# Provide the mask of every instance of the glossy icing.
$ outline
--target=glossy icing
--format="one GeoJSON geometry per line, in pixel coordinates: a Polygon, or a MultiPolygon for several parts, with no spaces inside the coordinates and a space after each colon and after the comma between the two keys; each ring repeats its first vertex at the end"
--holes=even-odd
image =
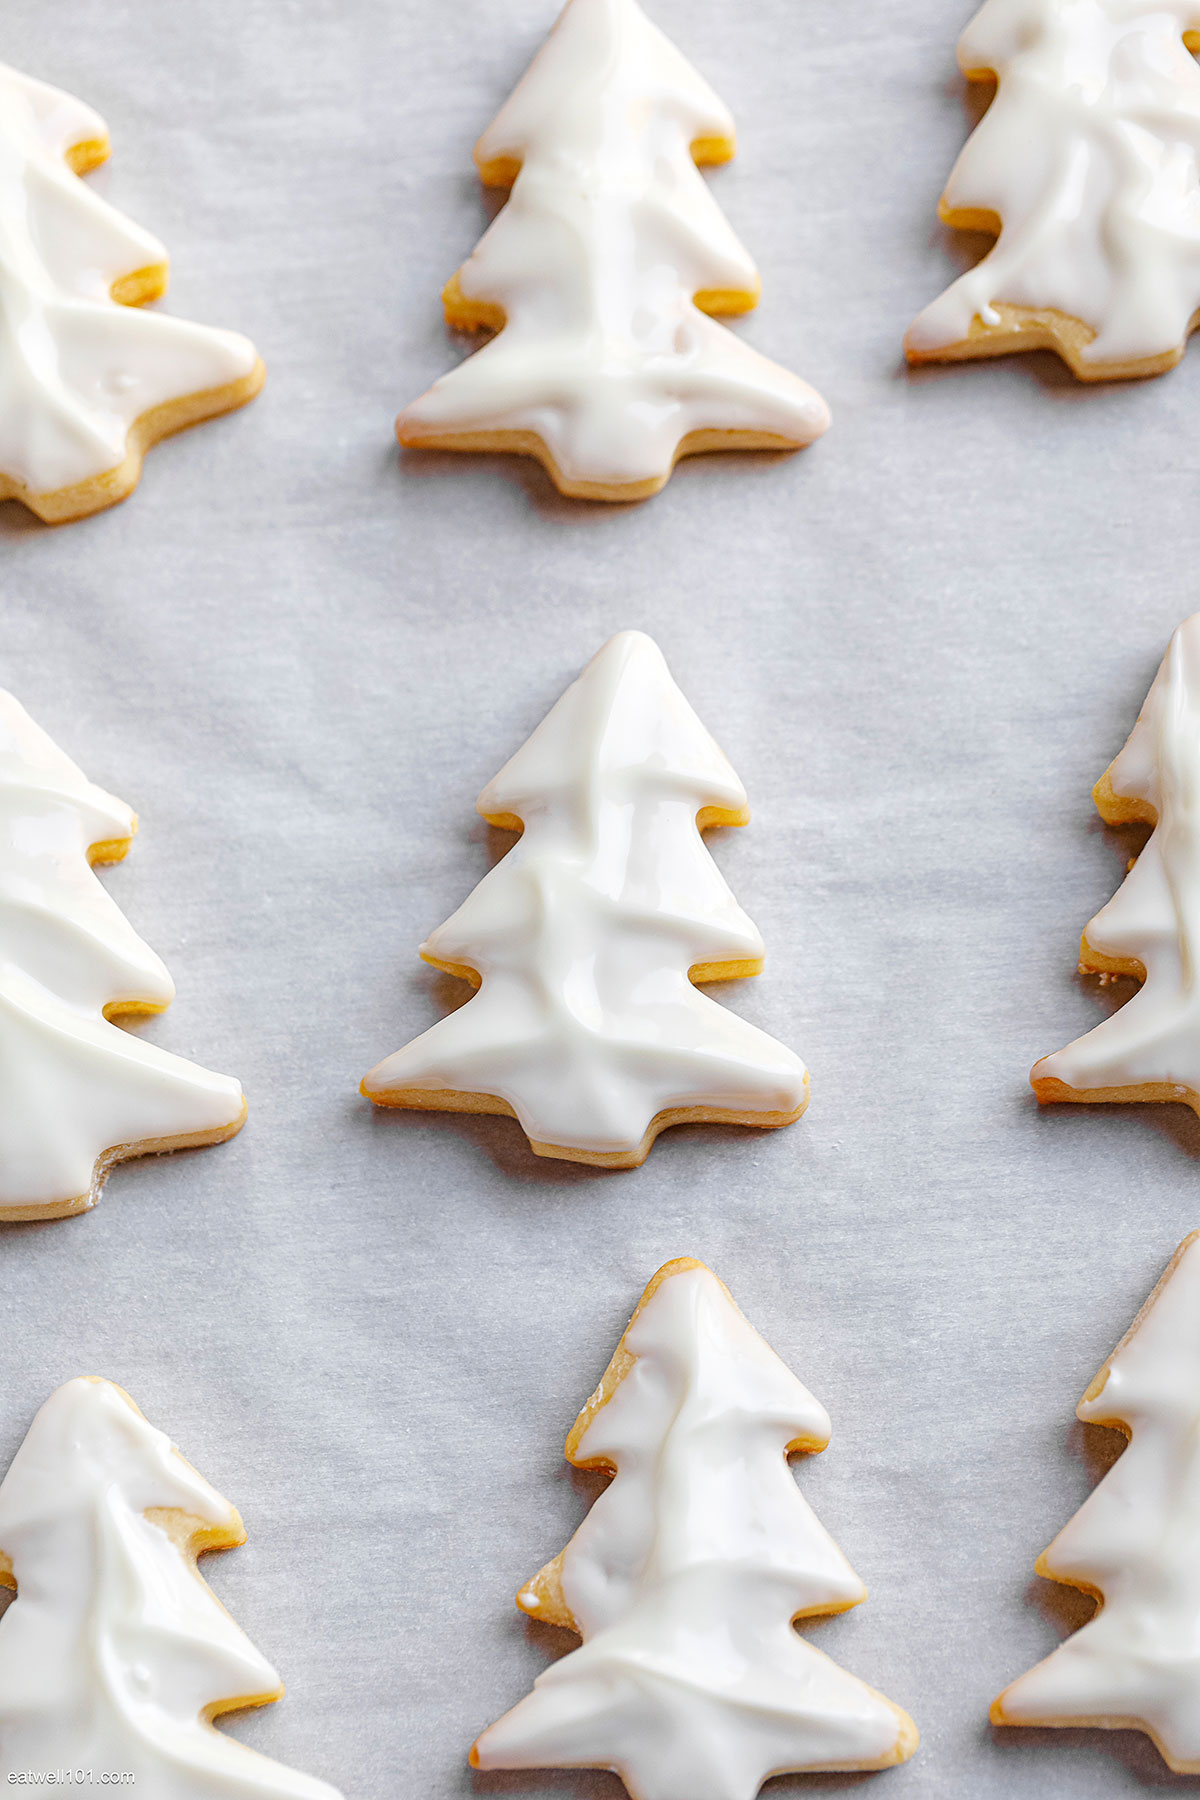
{"type": "Polygon", "coordinates": [[[480,797],[477,810],[493,822],[524,829],[520,841],[420,949],[427,962],[482,981],[478,995],[371,1071],[363,1091],[383,1103],[461,1107],[462,1095],[495,1096],[514,1113],[535,1145],[641,1160],[655,1121],[678,1108],[730,1113],[764,1124],[787,1123],[806,1103],[806,1072],[799,1057],[695,988],[688,976],[755,973],[761,966],[764,944],[708,854],[696,822],[745,823],[748,800],[736,775],[677,687],[656,644],[641,632],[622,632],[608,642],[480,797]]]}
{"type": "Polygon", "coordinates": [[[1197,613],[1177,629],[1131,735],[1095,792],[1106,818],[1138,816],[1158,821],[1156,828],[1118,892],[1085,928],[1083,962],[1092,968],[1137,963],[1146,971],[1142,987],[1124,1006],[1066,1048],[1041,1060],[1032,1072],[1033,1083],[1057,1082],[1072,1090],[1167,1089],[1147,1097],[1186,1100],[1200,1108],[1200,987],[1196,984],[1200,951],[1200,617],[1197,613]]]}
{"type": "Polygon", "coordinates": [[[1094,1618],[1003,1692],[992,1709],[995,1722],[1014,1725],[1130,1726],[1150,1733],[1168,1764],[1179,1772],[1200,1772],[1200,1232],[1184,1243],[1131,1331],[1090,1386],[1077,1410],[1080,1420],[1123,1430],[1131,1443],[1036,1565],[1041,1575],[1095,1594],[1101,1605],[1094,1618]]]}
{"type": "Polygon", "coordinates": [[[88,851],[96,846],[109,861],[124,855],[137,824],[128,806],[91,784],[11,695],[0,690],[0,1216],[34,1216],[72,1210],[94,1203],[107,1165],[106,1153],[136,1144],[172,1141],[236,1128],[245,1107],[240,1084],[171,1055],[109,1022],[106,1012],[162,1010],[173,999],[174,987],[161,961],[138,937],[91,870],[88,851]]]}
{"type": "Polygon", "coordinates": [[[141,416],[166,403],[242,381],[255,371],[258,355],[245,337],[115,302],[111,290],[133,275],[156,277],[135,287],[150,298],[165,286],[166,252],[158,240],[124,217],[69,168],[67,153],[83,145],[94,147],[93,162],[104,155],[108,131],[96,113],[70,96],[0,64],[0,475],[35,497],[68,489],[118,468],[126,459],[130,429],[141,416]]]}
{"type": "Polygon", "coordinates": [[[475,151],[484,180],[513,187],[508,202],[446,293],[451,322],[503,326],[499,334],[401,414],[397,427],[402,443],[451,446],[454,435],[529,434],[541,447],[560,486],[569,492],[661,486],[691,434],[742,433],[785,448],[806,444],[826,430],[829,412],[813,388],[763,357],[708,316],[708,311],[742,311],[755,304],[760,287],[755,266],[723,217],[693,159],[722,160],[733,153],[734,125],[722,102],[632,0],[569,0],[548,40],[475,151]]]}
{"type": "Polygon", "coordinates": [[[123,1390],[106,1381],[82,1377],[63,1386],[40,1409],[0,1488],[0,1546],[18,1595],[0,1620],[0,1779],[6,1791],[52,1771],[84,1769],[99,1791],[105,1776],[126,1775],[123,1786],[156,1800],[341,1800],[333,1787],[275,1763],[216,1730],[204,1715],[276,1699],[284,1692],[278,1676],[222,1607],[195,1570],[196,1550],[240,1544],[246,1537],[238,1514],[176,1451],[165,1434],[149,1424],[123,1390]]]}
{"type": "Polygon", "coordinates": [[[576,1466],[603,1467],[615,1475],[561,1556],[517,1596],[522,1610],[578,1630],[584,1645],[546,1670],[524,1700],[482,1734],[471,1756],[478,1768],[602,1767],[616,1770],[635,1800],[751,1800],[767,1777],[790,1770],[883,1767],[906,1759],[916,1746],[916,1730],[908,1716],[795,1633],[792,1619],[847,1609],[864,1599],[866,1590],[800,1494],[786,1460],[788,1449],[821,1450],[829,1440],[828,1414],[747,1323],[720,1282],[698,1262],[669,1263],[652,1281],[607,1373],[569,1438],[566,1453],[576,1466]]]}
{"type": "Polygon", "coordinates": [[[1200,73],[1183,37],[1200,30],[1200,2],[1190,0],[987,0],[959,39],[958,64],[970,76],[993,72],[1000,79],[996,97],[959,158],[943,195],[942,216],[967,226],[1004,222],[994,249],[920,314],[907,335],[909,349],[926,355],[965,340],[974,320],[1000,327],[999,305],[1049,310],[1084,322],[1096,335],[1078,350],[1080,366],[1175,360],[1200,304],[1200,73]]]}

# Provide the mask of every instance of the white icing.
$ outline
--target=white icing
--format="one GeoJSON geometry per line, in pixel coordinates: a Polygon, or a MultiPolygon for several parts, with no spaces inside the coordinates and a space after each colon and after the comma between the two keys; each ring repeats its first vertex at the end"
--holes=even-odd
{"type": "Polygon", "coordinates": [[[1107,957],[1139,960],[1147,971],[1142,987],[1123,1007],[1084,1036],[1035,1065],[1032,1079],[1055,1078],[1078,1090],[1165,1084],[1200,1093],[1200,792],[1200,617],[1197,613],[1176,631],[1131,736],[1110,769],[1111,786],[1119,796],[1144,802],[1154,809],[1158,824],[1119,891],[1086,927],[1087,945],[1107,957]]]}
{"type": "Polygon", "coordinates": [[[1184,0],[988,0],[959,39],[958,59],[963,72],[994,71],[999,91],[953,169],[943,200],[947,211],[990,210],[1004,222],[994,249],[918,317],[905,340],[913,351],[935,351],[964,340],[975,317],[995,323],[994,303],[1056,311],[1083,321],[1097,334],[1082,352],[1083,361],[1124,362],[1159,356],[1181,346],[1200,301],[1200,73],[1183,40],[1184,31],[1200,30],[1200,3],[1184,0]]]}
{"type": "Polygon", "coordinates": [[[609,641],[477,801],[484,817],[517,816],[526,826],[518,843],[420,949],[427,961],[477,969],[483,983],[477,995],[369,1074],[363,1091],[383,1100],[402,1090],[454,1090],[498,1096],[510,1104],[531,1141],[614,1154],[634,1152],[658,1113],[678,1106],[701,1106],[757,1114],[793,1112],[805,1102],[805,1066],[793,1053],[698,990],[687,977],[692,966],[760,961],[763,943],[708,854],[695,819],[703,808],[744,815],[747,796],[732,769],[673,681],[658,647],[641,632],[623,632],[609,641]]]}
{"type": "MultiPolygon", "coordinates": [[[[750,1800],[769,1776],[791,1770],[881,1766],[906,1758],[915,1746],[915,1730],[906,1715],[795,1633],[790,1622],[798,1615],[842,1610],[864,1599],[866,1590],[800,1494],[785,1458],[786,1445],[822,1448],[830,1435],[826,1411],[758,1336],[707,1269],[687,1265],[663,1279],[626,1334],[624,1345],[636,1360],[572,1449],[572,1461],[611,1465],[616,1475],[562,1554],[562,1592],[585,1643],[539,1676],[531,1693],[480,1737],[472,1757],[480,1768],[602,1767],[616,1770],[636,1800],[750,1800]]],[[[526,1590],[518,1603],[536,1613],[537,1595],[526,1590]]]]}
{"type": "Polygon", "coordinates": [[[218,1731],[202,1715],[205,1709],[280,1697],[280,1678],[219,1604],[187,1556],[148,1511],[173,1508],[241,1542],[239,1515],[110,1382],[83,1377],[61,1387],[39,1411],[0,1488],[0,1550],[10,1561],[19,1593],[0,1621],[0,1780],[6,1792],[61,1769],[86,1770],[98,1792],[106,1776],[133,1775],[120,1787],[152,1800],[340,1800],[333,1787],[275,1763],[218,1731]]]}
{"type": "Polygon", "coordinates": [[[402,441],[415,444],[464,433],[522,431],[536,435],[567,482],[622,486],[666,479],[683,439],[697,431],[760,432],[791,446],[809,443],[829,425],[826,405],[810,386],[763,357],[692,304],[698,291],[758,295],[759,281],[753,262],[724,219],[690,152],[697,139],[733,140],[733,120],[711,89],[631,0],[569,0],[549,39],[475,151],[478,164],[516,161],[522,165],[507,204],[458,276],[465,298],[502,309],[508,321],[501,333],[406,410],[397,422],[402,441]]]}
{"type": "Polygon", "coordinates": [[[166,265],[166,252],[158,240],[122,216],[70,170],[63,157],[74,145],[108,139],[104,122],[72,97],[0,64],[0,475],[42,496],[103,475],[125,461],[129,429],[140,416],[161,404],[242,380],[256,368],[256,351],[244,337],[113,302],[109,293],[114,282],[143,269],[166,265]]]}
{"type": "Polygon", "coordinates": [[[1083,1422],[1124,1427],[1130,1444],[1038,1563],[1041,1574],[1097,1592],[1102,1606],[1093,1619],[1006,1690],[995,1704],[997,1721],[1015,1725],[1130,1725],[1149,1732],[1173,1770],[1200,1772],[1200,1233],[1187,1241],[1143,1314],[1076,1411],[1083,1422]]]}
{"type": "Polygon", "coordinates": [[[174,996],[173,983],[159,958],[138,937],[89,867],[89,846],[129,840],[137,824],[128,806],[91,784],[11,696],[0,689],[0,1211],[41,1206],[55,1210],[84,1196],[95,1199],[103,1154],[118,1147],[215,1131],[238,1120],[244,1107],[240,1083],[177,1058],[107,1021],[105,1008],[164,1008],[174,996]]]}

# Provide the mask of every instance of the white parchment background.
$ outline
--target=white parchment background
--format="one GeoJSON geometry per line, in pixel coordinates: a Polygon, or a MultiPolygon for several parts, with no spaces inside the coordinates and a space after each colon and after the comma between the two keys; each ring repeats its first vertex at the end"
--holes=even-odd
{"type": "Polygon", "coordinates": [[[1173,626],[1200,603],[1200,348],[1163,380],[1087,392],[1043,357],[910,377],[899,362],[903,326],[963,262],[933,208],[970,117],[952,59],[965,1],[654,0],[654,16],[719,87],[740,121],[741,153],[713,187],[763,269],[764,303],[738,330],[822,389],[836,415],[829,437],[799,458],[699,458],[635,510],[560,502],[531,463],[396,456],[392,415],[462,352],[443,332],[437,294],[490,216],[469,151],[549,27],[555,0],[196,0],[6,0],[1,55],[93,102],[111,123],[115,154],[99,185],[173,250],[172,310],[252,333],[270,368],[259,402],[152,452],[140,491],[111,514],[53,531],[0,507],[0,676],[91,775],[138,807],[143,835],[107,886],[179,981],[155,1040],[245,1079],[251,1122],[232,1145],[119,1170],[93,1215],[2,1235],[0,1467],[55,1384],[82,1371],[118,1379],[245,1514],[251,1543],[208,1566],[214,1587],[289,1683],[284,1703],[232,1726],[247,1743],[340,1783],[349,1800],[617,1799],[609,1775],[470,1777],[466,1747],[566,1642],[522,1623],[510,1595],[575,1528],[592,1494],[561,1463],[561,1441],[655,1266],[684,1252],[710,1260],[765,1336],[831,1409],[834,1441],[798,1478],[871,1590],[866,1606],[811,1629],[811,1639],[910,1709],[924,1733],[918,1759],[892,1775],[792,1780],[780,1792],[863,1790],[930,1800],[1096,1800],[1165,1788],[1192,1793],[1136,1734],[990,1732],[988,1701],[1088,1611],[1033,1577],[1033,1559],[1087,1494],[1116,1441],[1074,1425],[1073,1405],[1200,1211],[1200,1129],[1183,1108],[1037,1111],[1026,1083],[1031,1062],[1100,1018],[1104,1000],[1073,974],[1079,928],[1114,889],[1131,846],[1095,820],[1088,789],[1125,738],[1173,626]],[[807,1057],[814,1079],[808,1117],[783,1133],[672,1132],[639,1173],[596,1174],[533,1160],[513,1123],[377,1114],[355,1092],[365,1068],[440,1015],[450,990],[415,958],[420,937],[461,901],[493,855],[474,797],[609,632],[648,629],[751,791],[753,825],[710,841],[769,946],[766,973],[726,997],[807,1057]]]}

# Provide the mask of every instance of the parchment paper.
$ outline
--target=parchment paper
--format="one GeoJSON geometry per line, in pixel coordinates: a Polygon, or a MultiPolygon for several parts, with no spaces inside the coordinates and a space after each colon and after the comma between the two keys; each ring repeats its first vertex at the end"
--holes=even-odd
{"type": "Polygon", "coordinates": [[[694,459],[659,498],[633,510],[561,502],[532,463],[396,454],[393,413],[463,352],[443,331],[437,293],[491,216],[469,152],[551,24],[555,0],[196,0],[6,0],[3,57],[90,100],[110,121],[115,156],[98,185],[173,250],[172,310],[251,333],[270,369],[258,403],[152,451],[140,491],[112,513],[53,531],[0,507],[0,676],[89,773],[137,806],[143,834],[106,885],[176,976],[179,999],[150,1035],[246,1082],[251,1122],[231,1145],[121,1168],[91,1216],[4,1232],[0,1467],[55,1384],[83,1371],[116,1378],[245,1514],[250,1544],[207,1565],[214,1588],[289,1683],[286,1701],[230,1727],[249,1744],[339,1783],[349,1800],[618,1799],[610,1775],[470,1776],[466,1748],[569,1640],[521,1622],[510,1596],[579,1523],[595,1489],[570,1477],[560,1445],[651,1272],[679,1253],[708,1259],[768,1340],[831,1409],[834,1441],[797,1479],[870,1588],[867,1605],[810,1629],[812,1640],[914,1713],[924,1746],[900,1772],[779,1784],[821,1795],[874,1782],[892,1800],[1092,1800],[1200,1784],[1173,1778],[1137,1734],[990,1732],[987,1703],[1089,1610],[1033,1576],[1034,1558],[1091,1490],[1116,1441],[1074,1424],[1073,1406],[1200,1211],[1200,1130],[1184,1108],[1036,1110],[1026,1072],[1111,1005],[1073,974],[1079,929],[1118,884],[1131,843],[1098,824],[1088,790],[1126,736],[1173,626],[1200,603],[1200,350],[1164,380],[1085,391],[1046,357],[909,376],[899,361],[905,323],[974,254],[935,224],[935,199],[971,120],[952,56],[966,1],[653,0],[653,14],[735,109],[742,147],[713,189],[763,269],[764,302],[737,330],[822,389],[836,415],[829,437],[800,457],[694,459]],[[751,791],[753,824],[710,840],[735,892],[766,935],[767,970],[723,998],[803,1053],[814,1078],[809,1115],[786,1132],[673,1131],[638,1173],[595,1174],[533,1159],[513,1122],[377,1113],[356,1094],[362,1072],[450,1005],[455,990],[416,960],[420,938],[460,902],[502,846],[473,815],[475,795],[612,630],[649,630],[751,791]]]}

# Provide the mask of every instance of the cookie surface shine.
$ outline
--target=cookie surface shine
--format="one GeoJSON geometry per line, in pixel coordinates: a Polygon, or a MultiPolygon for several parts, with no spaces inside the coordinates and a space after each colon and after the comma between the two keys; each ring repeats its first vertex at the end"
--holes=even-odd
{"type": "Polygon", "coordinates": [[[579,1632],[584,1645],[543,1672],[526,1698],[480,1736],[470,1759],[480,1770],[596,1767],[616,1770],[635,1800],[751,1800],[768,1777],[795,1770],[882,1769],[907,1760],[918,1745],[916,1729],[908,1715],[795,1633],[792,1620],[848,1610],[866,1598],[866,1590],[799,1491],[785,1457],[792,1451],[821,1451],[831,1434],[827,1412],[750,1326],[721,1282],[703,1264],[687,1257],[664,1266],[650,1282],[602,1380],[569,1435],[565,1454],[578,1467],[603,1469],[614,1477],[563,1552],[516,1596],[527,1615],[579,1632]]]}
{"type": "Polygon", "coordinates": [[[1197,0],[986,0],[959,40],[958,64],[970,81],[999,82],[995,97],[953,169],[938,211],[948,225],[998,234],[995,247],[919,315],[906,334],[910,362],[959,360],[1038,348],[1054,349],[1084,381],[1159,374],[1177,363],[1200,308],[1200,180],[1195,153],[1200,127],[1200,72],[1189,48],[1200,32],[1197,0]]]}
{"type": "Polygon", "coordinates": [[[130,1790],[154,1800],[342,1800],[332,1786],[270,1760],[212,1727],[213,1717],[233,1709],[267,1704],[284,1693],[279,1677],[209,1590],[195,1565],[198,1554],[244,1543],[241,1517],[145,1418],[123,1388],[89,1376],[70,1381],[41,1406],[0,1487],[0,1579],[18,1591],[0,1622],[0,1780],[5,1792],[66,1786],[63,1769],[82,1770],[96,1792],[130,1790]]]}
{"type": "Polygon", "coordinates": [[[1115,1464],[1036,1564],[1040,1575],[1094,1595],[1100,1603],[1095,1617],[1003,1692],[992,1706],[993,1723],[1009,1726],[1080,1726],[1139,1729],[1151,1736],[1167,1764],[1178,1773],[1200,1773],[1200,1231],[1185,1240],[1128,1334],[1093,1381],[1076,1411],[1081,1421],[1120,1429],[1130,1441],[1115,1464]]]}
{"type": "Polygon", "coordinates": [[[767,1127],[789,1124],[807,1105],[808,1072],[795,1054],[697,989],[695,983],[758,973],[764,956],[761,937],[728,888],[701,837],[702,826],[747,822],[746,791],[676,685],[656,644],[641,632],[623,632],[604,646],[531,737],[479,797],[478,809],[491,823],[523,831],[518,843],[420,949],[425,960],[478,986],[476,996],[368,1074],[362,1092],[382,1106],[513,1114],[540,1155],[615,1167],[637,1166],[666,1125],[704,1120],[767,1127]]]}
{"type": "Polygon", "coordinates": [[[92,1205],[113,1162],[144,1153],[219,1141],[238,1131],[247,1112],[240,1083],[176,1057],[112,1023],[114,1017],[160,1012],[174,997],[174,984],[159,958],[138,936],[94,874],[91,864],[124,858],[137,826],[128,806],[92,784],[9,694],[0,689],[0,1220],[47,1218],[79,1212],[92,1205]]]}
{"type": "Polygon", "coordinates": [[[1133,975],[1142,981],[1141,989],[1116,1012],[1062,1050],[1038,1061],[1030,1079],[1040,1102],[1183,1101],[1200,1113],[1200,990],[1195,979],[1200,949],[1200,616],[1187,619],[1175,632],[1129,740],[1094,790],[1096,806],[1107,823],[1146,821],[1156,827],[1118,892],[1085,927],[1079,965],[1088,972],[1133,975]]]}
{"type": "Polygon", "coordinates": [[[491,329],[499,334],[407,408],[396,421],[399,440],[407,446],[466,451],[515,451],[539,458],[564,494],[615,502],[644,498],[664,486],[679,455],[718,449],[796,449],[822,434],[830,419],[823,400],[806,383],[769,361],[708,315],[753,308],[760,290],[757,270],[720,211],[695,164],[733,155],[734,121],[712,90],[632,0],[569,0],[543,49],[475,150],[483,181],[513,188],[507,204],[444,294],[447,319],[454,327],[491,329]]]}
{"type": "Polygon", "coordinates": [[[167,253],[155,237],[124,217],[78,177],[108,156],[108,132],[100,116],[72,97],[0,63],[0,312],[8,323],[0,341],[0,499],[18,499],[45,521],[58,522],[95,512],[125,497],[137,483],[145,450],[165,435],[249,401],[262,385],[264,370],[256,352],[245,337],[138,308],[167,288],[167,253]]]}

